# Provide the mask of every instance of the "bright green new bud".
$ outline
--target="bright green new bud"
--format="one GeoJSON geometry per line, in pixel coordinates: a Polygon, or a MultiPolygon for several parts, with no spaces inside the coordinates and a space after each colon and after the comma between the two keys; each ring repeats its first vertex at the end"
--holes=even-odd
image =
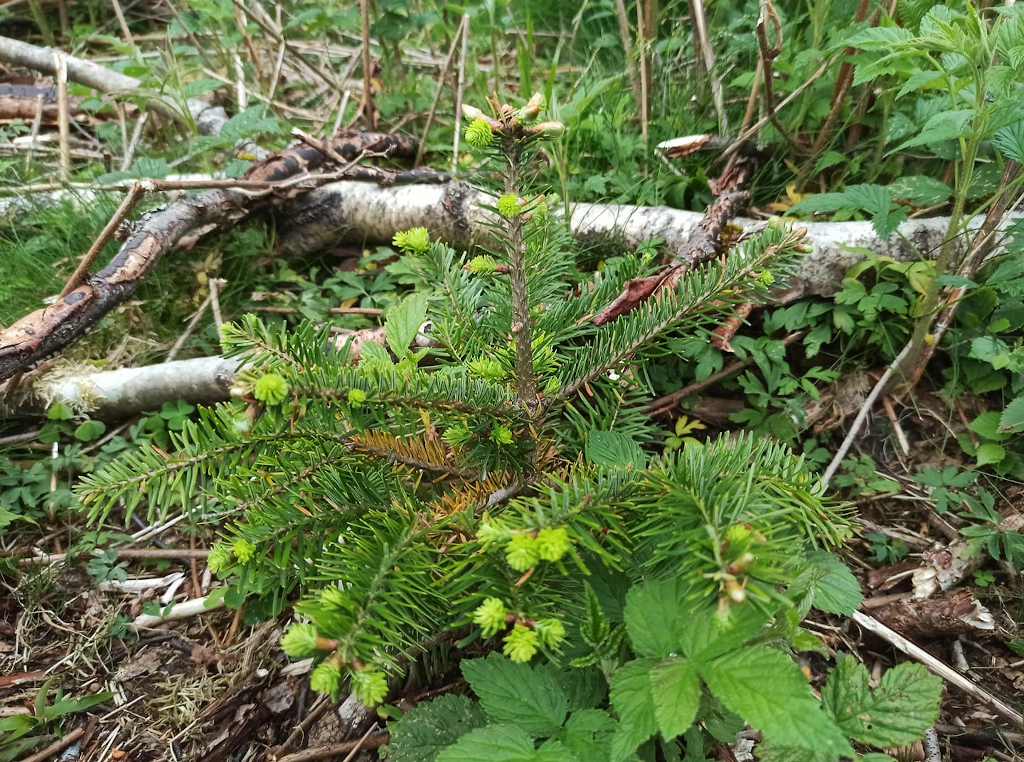
{"type": "Polygon", "coordinates": [[[514,535],[509,542],[505,549],[507,564],[517,571],[524,572],[532,567],[538,562],[539,558],[536,539],[529,534],[523,533],[514,535]]]}
{"type": "Polygon", "coordinates": [[[477,117],[466,129],[466,140],[472,147],[481,148],[488,146],[492,141],[494,136],[490,124],[483,119],[477,117]]]}
{"type": "Polygon", "coordinates": [[[256,548],[253,544],[243,539],[239,539],[234,542],[232,546],[232,553],[239,562],[244,563],[248,562],[254,555],[256,548]]]}
{"type": "MultiPolygon", "coordinates": [[[[491,382],[495,382],[505,380],[506,372],[503,366],[497,360],[486,358],[472,360],[467,364],[471,374],[484,380],[491,382]]],[[[511,443],[511,438],[505,443],[511,443]]]]}
{"type": "Polygon", "coordinates": [[[471,272],[482,275],[489,275],[494,273],[496,269],[496,263],[493,257],[486,255],[481,255],[473,258],[468,264],[468,268],[471,272]]]}
{"type": "Polygon", "coordinates": [[[364,390],[356,388],[351,388],[348,393],[348,400],[350,404],[359,405],[363,404],[366,400],[366,394],[364,390]]]}
{"type": "Polygon", "coordinates": [[[772,273],[768,270],[764,270],[759,274],[758,279],[760,283],[766,287],[771,286],[774,281],[774,277],[772,273]]]}
{"type": "Polygon", "coordinates": [[[402,232],[396,233],[393,238],[393,245],[398,248],[408,253],[423,253],[429,248],[430,244],[429,234],[426,228],[422,227],[418,227],[402,232]]]}
{"type": "Polygon", "coordinates": [[[510,530],[499,520],[496,519],[491,521],[486,520],[481,523],[477,531],[477,540],[483,544],[489,544],[493,542],[504,543],[512,539],[513,536],[510,530]]]}
{"type": "Polygon", "coordinates": [[[317,665],[310,676],[310,687],[317,692],[332,695],[338,693],[341,676],[340,656],[335,655],[317,665]]]}
{"type": "Polygon", "coordinates": [[[515,194],[504,194],[498,199],[497,206],[498,211],[502,216],[507,218],[515,216],[520,213],[520,204],[518,198],[515,194]]]}
{"type": "Polygon", "coordinates": [[[538,635],[541,642],[547,648],[555,648],[564,640],[566,632],[564,626],[558,619],[548,618],[536,622],[534,626],[534,630],[538,635]]]}
{"type": "Polygon", "coordinates": [[[507,445],[513,443],[513,432],[507,427],[501,424],[494,426],[489,437],[495,444],[502,445],[507,445]]]}
{"type": "Polygon", "coordinates": [[[381,702],[388,692],[387,682],[384,674],[375,670],[364,669],[355,671],[351,674],[350,683],[352,691],[365,706],[373,706],[381,702]]]}
{"type": "Polygon", "coordinates": [[[531,135],[541,138],[555,138],[561,136],[565,130],[565,126],[561,122],[555,121],[547,121],[533,126],[529,131],[531,135]]]}
{"type": "Polygon", "coordinates": [[[310,656],[317,651],[318,634],[314,625],[310,624],[292,624],[281,640],[281,648],[290,656],[297,659],[301,659],[310,656]]]}
{"type": "Polygon", "coordinates": [[[542,93],[536,92],[530,99],[525,106],[518,111],[517,118],[520,122],[531,122],[537,119],[544,106],[544,98],[542,93]]]}
{"type": "Polygon", "coordinates": [[[451,446],[456,447],[460,447],[469,442],[472,438],[472,433],[467,427],[460,425],[452,425],[442,435],[442,440],[451,446]]]}
{"type": "Polygon", "coordinates": [[[473,622],[481,627],[485,638],[491,637],[506,626],[507,611],[504,604],[499,598],[489,597],[475,611],[473,615],[473,622]]]}
{"type": "Polygon", "coordinates": [[[535,654],[537,650],[538,636],[536,632],[522,625],[516,625],[504,638],[503,652],[511,661],[523,663],[528,662],[535,654]]]}
{"type": "Polygon", "coordinates": [[[254,397],[259,401],[264,403],[269,406],[278,405],[286,399],[289,390],[289,386],[285,379],[277,374],[271,373],[265,375],[258,379],[254,387],[253,392],[254,397]]]}
{"type": "Polygon", "coordinates": [[[549,527],[540,530],[535,541],[538,554],[541,559],[549,561],[558,561],[571,547],[567,531],[564,527],[549,527]]]}
{"type": "Polygon", "coordinates": [[[235,565],[235,557],[230,546],[224,543],[217,542],[212,548],[207,560],[207,564],[211,572],[215,574],[219,573],[228,569],[235,565]]]}

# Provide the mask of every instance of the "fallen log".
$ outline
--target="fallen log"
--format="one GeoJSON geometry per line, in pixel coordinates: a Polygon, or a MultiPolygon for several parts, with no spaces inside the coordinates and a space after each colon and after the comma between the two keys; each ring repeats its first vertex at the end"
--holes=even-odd
{"type": "MultiPolygon", "coordinates": [[[[491,242],[494,217],[483,205],[493,205],[493,197],[463,181],[431,186],[384,187],[351,181],[338,181],[302,195],[287,204],[278,227],[278,247],[285,254],[307,253],[338,244],[387,243],[396,232],[416,227],[426,227],[434,238],[462,249],[491,242]]],[[[800,222],[808,231],[804,241],[813,248],[795,267],[785,289],[775,295],[778,302],[787,302],[806,296],[831,296],[839,290],[846,270],[863,260],[866,252],[904,262],[938,251],[950,223],[947,217],[908,220],[888,241],[879,239],[869,222],[800,222]]],[[[574,236],[583,243],[606,243],[627,252],[652,239],[661,239],[667,251],[686,252],[691,236],[705,218],[705,214],[664,207],[644,207],[579,203],[570,208],[569,225],[574,236]]],[[[758,232],[766,223],[745,217],[733,220],[746,236],[758,232]]],[[[1006,215],[1000,229],[1005,230],[1011,222],[1024,216],[1018,213],[1006,215]]],[[[980,216],[970,221],[969,230],[974,232],[984,219],[980,216]]]]}

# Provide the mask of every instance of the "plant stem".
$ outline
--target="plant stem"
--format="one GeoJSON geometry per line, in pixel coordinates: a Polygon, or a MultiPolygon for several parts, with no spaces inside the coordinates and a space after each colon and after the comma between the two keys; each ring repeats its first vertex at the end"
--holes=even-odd
{"type": "MultiPolygon", "coordinates": [[[[507,229],[512,308],[512,330],[516,344],[516,362],[517,392],[521,403],[532,417],[537,408],[536,379],[533,364],[531,326],[530,322],[523,224],[522,216],[517,214],[507,218],[507,229]]],[[[515,138],[504,137],[502,146],[506,161],[504,173],[504,193],[518,196],[518,175],[521,158],[522,147],[515,138]]]]}

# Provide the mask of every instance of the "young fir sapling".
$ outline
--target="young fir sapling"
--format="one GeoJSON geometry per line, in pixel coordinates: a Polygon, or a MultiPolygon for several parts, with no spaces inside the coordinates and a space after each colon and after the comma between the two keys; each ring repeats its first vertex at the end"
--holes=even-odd
{"type": "MultiPolygon", "coordinates": [[[[674,337],[706,334],[737,303],[760,300],[801,250],[802,233],[772,223],[721,260],[693,269],[677,284],[599,329],[590,320],[634,279],[654,271],[650,255],[627,254],[607,260],[596,273],[579,273],[564,220],[549,212],[544,196],[527,191],[523,178],[536,142],[560,136],[561,123],[538,122],[543,99],[537,94],[521,109],[492,101],[490,115],[468,107],[467,143],[501,158],[503,183],[492,210],[494,245],[467,259],[420,228],[394,237],[404,256],[393,268],[416,288],[386,313],[386,346],[365,342],[356,360],[348,350],[324,353],[330,331],[307,322],[287,334],[251,316],[223,328],[223,349],[240,360],[239,398],[200,412],[163,450],[142,449],[84,478],[80,494],[100,518],[122,499],[129,515],[145,500],[151,520],[179,505],[198,519],[226,522],[209,564],[232,583],[233,598],[249,597],[249,612],[277,613],[292,602],[301,621],[290,625],[282,644],[293,657],[316,656],[312,687],[337,697],[344,683],[367,705],[384,700],[389,684],[437,634],[454,629],[471,640],[499,638],[501,651],[513,662],[528,662],[541,655],[555,662],[597,665],[611,681],[613,705],[626,684],[616,677],[631,654],[705,653],[685,631],[683,650],[661,638],[643,645],[643,632],[669,631],[665,623],[630,616],[640,590],[670,584],[667,607],[680,622],[712,619],[720,632],[757,620],[736,642],[808,640],[796,625],[811,606],[847,612],[858,604],[857,584],[837,559],[820,551],[840,543],[848,527],[804,462],[783,445],[742,435],[695,444],[657,458],[645,447],[659,431],[641,403],[652,395],[642,367],[674,337]],[[427,317],[433,324],[432,347],[412,347],[427,317]]],[[[686,679],[705,679],[730,709],[772,722],[757,702],[735,701],[712,662],[686,679]]],[[[658,729],[645,724],[627,732],[619,746],[643,744],[658,729]]],[[[771,657],[790,684],[800,673],[771,657]]],[[[683,726],[679,717],[658,732],[683,726]]]]}

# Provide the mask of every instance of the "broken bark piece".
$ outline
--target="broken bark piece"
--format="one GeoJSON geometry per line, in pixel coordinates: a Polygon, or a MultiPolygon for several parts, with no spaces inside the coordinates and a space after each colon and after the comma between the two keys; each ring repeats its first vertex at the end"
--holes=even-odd
{"type": "Polygon", "coordinates": [[[933,638],[954,636],[984,630],[993,630],[995,625],[992,615],[974,596],[971,591],[963,589],[952,594],[921,600],[906,598],[877,609],[873,613],[875,618],[892,629],[908,638],[933,638]]]}

